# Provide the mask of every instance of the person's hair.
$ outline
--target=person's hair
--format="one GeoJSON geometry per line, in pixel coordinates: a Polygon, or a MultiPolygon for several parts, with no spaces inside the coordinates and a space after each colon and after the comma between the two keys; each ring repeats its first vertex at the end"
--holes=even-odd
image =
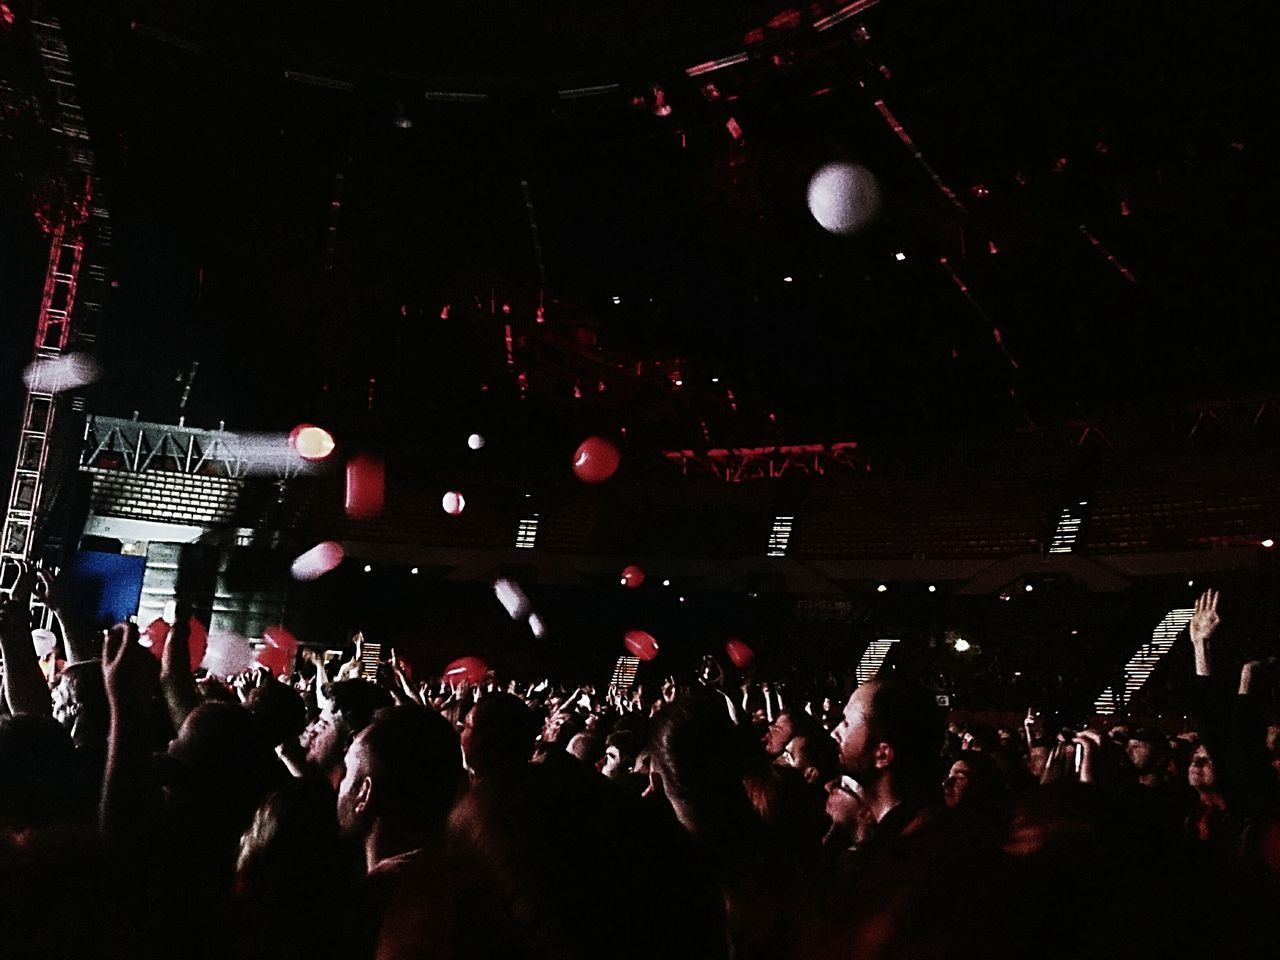
{"type": "Polygon", "coordinates": [[[341,714],[343,720],[354,735],[368,726],[377,711],[392,706],[393,700],[387,691],[365,680],[359,679],[337,681],[331,685],[330,694],[334,711],[341,714]]]}
{"type": "Polygon", "coordinates": [[[792,730],[792,738],[800,737],[813,738],[824,737],[831,740],[829,735],[817,719],[802,709],[787,708],[778,715],[784,714],[790,718],[792,730]]]}
{"type": "Polygon", "coordinates": [[[67,732],[52,717],[29,714],[0,716],[0,820],[10,820],[26,825],[40,825],[64,820],[81,812],[78,802],[84,795],[77,773],[76,752],[67,732]]]}
{"type": "Polygon", "coordinates": [[[250,828],[242,835],[237,866],[238,879],[243,897],[268,897],[281,903],[304,887],[324,890],[337,896],[341,886],[336,881],[344,861],[332,792],[325,781],[319,778],[302,777],[283,780],[259,805],[250,828]]]}
{"type": "Polygon", "coordinates": [[[270,679],[250,692],[243,705],[258,721],[260,730],[267,744],[273,747],[298,737],[306,727],[306,706],[303,697],[289,685],[270,679]]]}
{"type": "Polygon", "coordinates": [[[943,718],[932,695],[922,687],[893,679],[889,679],[872,684],[868,723],[873,741],[887,743],[894,749],[894,774],[909,784],[922,785],[935,782],[944,733],[943,718]]]}
{"type": "Polygon", "coordinates": [[[78,706],[76,722],[80,730],[87,732],[80,735],[85,736],[105,742],[108,732],[110,718],[101,661],[96,659],[74,663],[65,667],[59,676],[59,682],[65,686],[69,699],[78,706]]]}
{"type": "Polygon", "coordinates": [[[238,704],[206,701],[195,708],[184,722],[178,736],[170,745],[169,756],[179,763],[178,769],[170,767],[172,779],[184,805],[198,808],[225,828],[239,833],[246,828],[262,798],[281,778],[281,767],[270,747],[264,743],[256,718],[238,704]]]}
{"type": "Polygon", "coordinates": [[[483,696],[468,716],[472,727],[468,740],[467,763],[480,776],[499,770],[517,767],[528,762],[533,753],[538,724],[536,717],[519,698],[508,693],[496,693],[483,696]]]}
{"type": "Polygon", "coordinates": [[[458,795],[464,778],[459,739],[451,724],[436,712],[425,708],[407,706],[379,709],[363,732],[362,738],[379,794],[379,813],[400,824],[418,826],[443,826],[458,795]]]}
{"type": "Polygon", "coordinates": [[[327,781],[318,777],[290,777],[280,783],[260,804],[250,825],[240,839],[235,884],[234,920],[222,933],[229,943],[228,955],[247,958],[337,957],[335,942],[341,941],[328,926],[311,923],[289,924],[280,921],[295,906],[299,890],[321,902],[338,903],[350,888],[354,866],[339,832],[333,794],[327,781]]]}
{"type": "Polygon", "coordinates": [[[801,773],[805,768],[812,767],[816,769],[818,783],[824,783],[836,776],[838,772],[839,756],[839,747],[835,740],[820,729],[817,734],[808,732],[800,734],[793,738],[793,742],[797,740],[801,743],[799,762],[801,773]]]}
{"type": "Polygon", "coordinates": [[[604,756],[605,744],[602,738],[590,731],[585,731],[577,734],[570,740],[566,747],[566,751],[588,765],[593,766],[604,756]]]}
{"type": "Polygon", "coordinates": [[[968,783],[961,806],[984,813],[1002,812],[1006,801],[1004,776],[996,760],[991,754],[980,751],[966,751],[954,758],[953,763],[962,763],[967,767],[968,783]]]}
{"type": "Polygon", "coordinates": [[[465,955],[480,958],[521,957],[527,960],[585,960],[607,954],[615,960],[640,960],[658,955],[724,957],[724,933],[721,892],[704,864],[677,829],[660,812],[577,764],[526,764],[504,781],[478,781],[456,807],[450,819],[450,845],[469,876],[463,888],[475,893],[460,898],[466,921],[454,926],[466,933],[465,955]],[[641,909],[664,923],[642,923],[620,933],[619,910],[641,909]]]}
{"type": "Polygon", "coordinates": [[[650,747],[661,774],[664,790],[670,797],[705,802],[730,795],[741,795],[744,766],[738,739],[722,702],[699,696],[686,696],[678,698],[662,710],[652,734],[650,747]]]}
{"type": "Polygon", "coordinates": [[[638,755],[640,747],[637,738],[631,730],[617,730],[607,736],[605,740],[605,749],[611,746],[616,748],[621,756],[634,761],[638,755]]]}

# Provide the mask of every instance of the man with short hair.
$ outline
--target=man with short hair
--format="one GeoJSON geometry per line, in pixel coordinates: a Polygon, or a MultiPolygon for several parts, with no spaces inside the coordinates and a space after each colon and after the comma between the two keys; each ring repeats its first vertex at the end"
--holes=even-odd
{"type": "Polygon", "coordinates": [[[842,720],[831,734],[839,748],[839,769],[854,779],[862,789],[864,799],[881,832],[902,833],[910,828],[938,780],[936,773],[943,728],[935,701],[927,691],[890,680],[862,684],[850,695],[842,720]]]}
{"type": "Polygon", "coordinates": [[[363,849],[366,876],[350,917],[359,942],[355,955],[388,958],[416,956],[451,928],[453,873],[444,854],[446,822],[465,778],[459,739],[451,724],[432,710],[411,706],[381,709],[355,737],[345,755],[345,770],[338,789],[337,814],[340,831],[363,849]]]}
{"type": "Polygon", "coordinates": [[[303,775],[308,768],[324,775],[335,789],[343,778],[343,758],[354,737],[368,725],[377,710],[391,706],[393,700],[385,690],[365,680],[335,681],[330,689],[329,700],[316,719],[307,727],[299,741],[300,750],[283,751],[282,759],[295,775],[303,775]],[[305,750],[305,759],[297,756],[305,750]]]}

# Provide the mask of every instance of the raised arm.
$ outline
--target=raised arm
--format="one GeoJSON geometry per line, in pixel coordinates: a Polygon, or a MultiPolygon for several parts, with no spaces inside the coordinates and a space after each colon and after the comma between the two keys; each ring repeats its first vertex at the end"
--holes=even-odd
{"type": "Polygon", "coordinates": [[[177,605],[174,624],[171,629],[161,657],[161,687],[169,716],[175,731],[181,728],[183,722],[199,703],[200,699],[192,674],[190,652],[191,612],[188,604],[180,601],[177,605]]]}
{"type": "Polygon", "coordinates": [[[52,613],[60,626],[68,663],[82,662],[94,658],[97,654],[95,648],[98,631],[93,623],[92,614],[83,610],[74,595],[70,595],[66,586],[55,580],[49,570],[39,570],[37,574],[36,595],[52,613]]]}
{"type": "Polygon", "coordinates": [[[32,643],[30,628],[30,598],[37,579],[35,570],[27,569],[21,573],[11,596],[0,608],[0,651],[3,655],[4,665],[3,693],[11,713],[23,714],[52,715],[52,706],[49,690],[39,666],[32,643]]]}
{"type": "Polygon", "coordinates": [[[149,821],[158,801],[158,788],[151,775],[142,727],[145,723],[142,706],[153,690],[149,690],[145,658],[148,654],[137,644],[133,626],[120,624],[110,630],[104,642],[102,659],[104,680],[110,713],[110,728],[107,757],[99,809],[100,826],[104,834],[136,850],[141,849],[149,821]]]}
{"type": "Polygon", "coordinates": [[[1193,615],[1188,626],[1195,662],[1195,672],[1198,677],[1211,677],[1211,641],[1221,622],[1217,611],[1219,598],[1218,590],[1208,589],[1195,602],[1193,615]]]}

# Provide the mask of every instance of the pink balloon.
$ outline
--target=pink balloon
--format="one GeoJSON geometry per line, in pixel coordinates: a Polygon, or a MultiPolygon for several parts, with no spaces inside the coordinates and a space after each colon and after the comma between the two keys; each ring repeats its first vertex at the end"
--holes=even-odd
{"type": "Polygon", "coordinates": [[[637,588],[642,585],[645,579],[645,572],[639,566],[633,565],[628,565],[622,570],[621,577],[622,584],[628,588],[633,589],[637,588]]]}
{"type": "Polygon", "coordinates": [[[588,438],[578,447],[574,457],[573,470],[580,480],[586,483],[601,483],[613,476],[620,463],[621,455],[617,447],[610,441],[600,437],[593,436],[588,438]]]}
{"type": "Polygon", "coordinates": [[[728,640],[725,647],[726,653],[732,663],[740,670],[744,670],[750,667],[754,661],[754,653],[746,643],[736,638],[728,640]]]}
{"type": "Polygon", "coordinates": [[[653,636],[643,630],[634,629],[626,631],[624,635],[624,645],[631,655],[645,661],[651,661],[658,655],[659,645],[653,636]]]}
{"type": "Polygon", "coordinates": [[[248,640],[240,635],[228,632],[210,634],[202,663],[210,673],[220,677],[230,677],[246,672],[251,666],[254,660],[253,652],[248,640]]]}
{"type": "Polygon", "coordinates": [[[360,454],[351,458],[346,465],[346,493],[345,506],[347,517],[358,520],[366,520],[374,518],[381,514],[385,505],[385,466],[382,458],[366,454],[360,454]]]}
{"type": "Polygon", "coordinates": [[[465,680],[474,686],[484,680],[489,671],[489,667],[483,659],[473,656],[464,656],[454,661],[447,666],[443,674],[443,679],[452,685],[458,684],[465,680]]]}
{"type": "Polygon", "coordinates": [[[343,562],[345,555],[343,547],[335,541],[324,541],[300,555],[292,564],[291,572],[294,579],[305,581],[314,580],[337,567],[343,562]]]}

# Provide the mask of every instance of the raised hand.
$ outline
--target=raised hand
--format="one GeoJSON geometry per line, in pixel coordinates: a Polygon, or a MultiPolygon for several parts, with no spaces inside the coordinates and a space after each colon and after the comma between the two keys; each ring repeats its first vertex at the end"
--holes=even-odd
{"type": "Polygon", "coordinates": [[[1221,623],[1217,610],[1219,595],[1217,590],[1209,589],[1200,595],[1195,602],[1193,615],[1188,625],[1189,634],[1193,647],[1196,676],[1208,676],[1212,673],[1209,652],[1209,642],[1221,623]]]}
{"type": "Polygon", "coordinates": [[[668,704],[675,700],[677,692],[677,687],[675,679],[673,675],[669,675],[663,682],[662,689],[662,697],[668,704]]]}
{"type": "Polygon", "coordinates": [[[1221,622],[1217,611],[1219,598],[1219,591],[1210,589],[1200,595],[1195,602],[1194,612],[1188,626],[1191,639],[1194,644],[1202,644],[1211,638],[1221,622]]]}
{"type": "Polygon", "coordinates": [[[26,713],[49,715],[52,710],[48,687],[35,655],[30,632],[30,599],[37,582],[36,572],[30,568],[24,568],[15,584],[11,597],[0,605],[0,655],[4,659],[3,692],[10,711],[16,714],[26,713]]]}
{"type": "Polygon", "coordinates": [[[153,675],[147,673],[147,656],[138,643],[138,629],[135,623],[130,622],[115,624],[104,636],[102,666],[107,696],[113,711],[118,711],[124,706],[144,699],[148,692],[147,687],[153,675]]]}

